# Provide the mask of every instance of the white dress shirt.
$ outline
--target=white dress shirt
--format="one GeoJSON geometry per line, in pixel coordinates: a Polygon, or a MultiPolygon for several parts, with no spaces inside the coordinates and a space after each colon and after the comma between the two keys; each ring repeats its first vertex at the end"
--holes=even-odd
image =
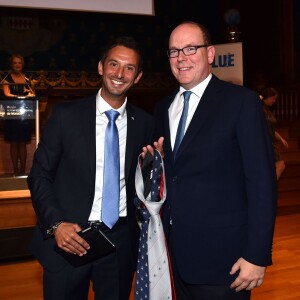
{"type": "MultiPolygon", "coordinates": [[[[93,204],[89,219],[91,221],[101,220],[102,197],[103,183],[104,152],[105,131],[108,123],[108,119],[106,115],[105,116],[105,111],[112,109],[114,109],[100,96],[101,88],[96,97],[96,165],[95,188],[95,192],[93,204]]],[[[119,135],[120,165],[120,193],[119,216],[123,217],[127,215],[126,202],[125,168],[125,153],[127,133],[127,116],[126,109],[127,97],[124,103],[117,111],[121,114],[117,117],[116,123],[118,130],[119,135]]]]}
{"type": "MultiPolygon", "coordinates": [[[[186,90],[180,86],[180,89],[169,108],[168,112],[169,114],[169,120],[170,134],[172,150],[174,147],[177,130],[182,113],[183,107],[183,94],[186,90]]],[[[190,96],[188,113],[185,130],[186,131],[190,123],[199,103],[204,92],[212,76],[210,73],[207,78],[190,90],[192,93],[190,96]]]]}

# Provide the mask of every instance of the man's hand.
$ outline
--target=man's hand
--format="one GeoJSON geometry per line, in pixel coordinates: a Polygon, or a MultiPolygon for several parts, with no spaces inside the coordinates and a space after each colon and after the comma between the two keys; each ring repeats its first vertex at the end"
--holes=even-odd
{"type": "Polygon", "coordinates": [[[263,267],[252,264],[242,258],[240,258],[233,266],[230,272],[231,275],[235,274],[239,270],[239,274],[235,281],[231,284],[231,288],[238,292],[244,289],[249,290],[251,290],[255,288],[260,286],[263,282],[266,269],[266,267],[263,267]]]}
{"type": "MultiPolygon", "coordinates": [[[[155,149],[159,151],[162,157],[163,158],[164,158],[163,145],[164,137],[160,137],[157,142],[156,140],[153,144],[155,148],[155,149]]],[[[143,147],[142,152],[142,158],[144,159],[148,151],[152,155],[154,155],[154,148],[150,145],[146,145],[148,146],[143,147]]]]}
{"type": "Polygon", "coordinates": [[[55,239],[58,246],[58,247],[67,252],[70,253],[81,256],[87,253],[87,250],[91,248],[90,247],[88,243],[76,233],[82,230],[81,229],[79,225],[72,223],[62,222],[57,228],[55,232],[55,239]]]}

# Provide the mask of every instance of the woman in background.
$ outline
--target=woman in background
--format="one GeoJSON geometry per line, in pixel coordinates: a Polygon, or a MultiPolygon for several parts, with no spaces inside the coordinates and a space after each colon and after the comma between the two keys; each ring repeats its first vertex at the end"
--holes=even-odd
{"type": "MultiPolygon", "coordinates": [[[[31,141],[32,127],[32,120],[28,119],[10,119],[4,121],[4,140],[10,144],[10,151],[13,167],[14,176],[20,176],[25,175],[25,170],[27,155],[27,151],[26,144],[31,141]]],[[[29,81],[26,77],[23,71],[24,65],[24,59],[21,55],[15,54],[10,57],[9,61],[11,70],[3,81],[3,92],[6,97],[19,98],[34,97],[35,95],[30,85],[29,81]]]]}
{"type": "Polygon", "coordinates": [[[275,158],[277,181],[279,179],[285,169],[285,163],[280,154],[278,147],[278,143],[282,145],[286,150],[288,147],[288,143],[276,130],[277,125],[277,121],[271,109],[275,102],[278,96],[278,92],[274,88],[270,87],[266,87],[260,92],[260,96],[263,102],[263,108],[267,121],[270,134],[271,135],[275,158]]]}

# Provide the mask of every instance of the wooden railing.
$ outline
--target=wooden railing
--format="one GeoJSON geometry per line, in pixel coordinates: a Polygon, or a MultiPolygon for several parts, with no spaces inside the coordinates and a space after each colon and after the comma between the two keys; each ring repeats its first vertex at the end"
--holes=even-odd
{"type": "Polygon", "coordinates": [[[300,86],[299,84],[297,85],[277,87],[275,88],[278,90],[279,94],[278,98],[275,104],[274,110],[277,120],[290,121],[300,120],[300,86]]]}
{"type": "MultiPolygon", "coordinates": [[[[72,89],[98,89],[101,84],[101,78],[97,72],[75,71],[45,71],[33,71],[25,72],[33,88],[40,90],[47,89],[63,90],[67,89],[71,90],[72,89]]],[[[175,82],[173,78],[167,74],[159,73],[149,73],[143,75],[137,87],[140,88],[156,88],[160,89],[169,88],[173,86],[175,82]]],[[[8,73],[0,71],[0,83],[4,76],[8,73]]]]}
{"type": "MultiPolygon", "coordinates": [[[[45,91],[47,96],[64,95],[80,95],[95,91],[101,86],[101,78],[97,72],[75,71],[32,71],[27,73],[33,88],[41,92],[45,91]]],[[[275,86],[279,93],[279,96],[274,108],[274,112],[278,120],[289,121],[300,120],[300,84],[295,84],[293,85],[275,86]]],[[[154,93],[158,90],[172,90],[177,84],[173,77],[171,75],[160,73],[149,73],[144,75],[138,85],[132,89],[137,89],[142,93],[144,89],[147,96],[150,88],[154,93]]],[[[0,82],[5,75],[5,72],[0,72],[0,82]]]]}

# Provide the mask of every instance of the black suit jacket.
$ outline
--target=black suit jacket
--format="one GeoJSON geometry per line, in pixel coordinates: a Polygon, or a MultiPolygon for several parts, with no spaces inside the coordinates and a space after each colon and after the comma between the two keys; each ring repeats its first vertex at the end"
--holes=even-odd
{"type": "Polygon", "coordinates": [[[167,187],[167,198],[164,210],[164,224],[167,235],[170,228],[170,219],[172,219],[172,234],[174,241],[174,252],[178,268],[183,280],[192,284],[230,284],[234,279],[229,273],[233,264],[241,257],[254,264],[264,266],[271,264],[271,251],[276,209],[276,179],[274,158],[271,143],[262,109],[262,105],[258,95],[251,90],[222,81],[213,76],[204,93],[178,150],[175,161],[173,158],[170,140],[168,109],[178,90],[159,103],[155,113],[156,121],[155,138],[165,136],[164,146],[167,187]]]}
{"type": "MultiPolygon", "coordinates": [[[[31,251],[44,267],[52,271],[62,268],[67,263],[54,250],[55,239],[51,238],[46,239],[46,230],[57,221],[62,220],[82,224],[87,223],[93,202],[95,188],[96,144],[96,97],[85,99],[57,105],[44,130],[41,140],[35,153],[32,168],[28,177],[28,183],[31,194],[33,206],[37,216],[38,224],[34,232],[31,247],[31,251]]],[[[142,110],[128,103],[126,107],[127,117],[127,133],[125,167],[125,174],[127,198],[127,215],[131,230],[131,235],[134,259],[136,254],[138,231],[133,200],[135,193],[134,179],[138,158],[143,146],[150,143],[149,139],[152,135],[152,117],[142,110]]]]}

